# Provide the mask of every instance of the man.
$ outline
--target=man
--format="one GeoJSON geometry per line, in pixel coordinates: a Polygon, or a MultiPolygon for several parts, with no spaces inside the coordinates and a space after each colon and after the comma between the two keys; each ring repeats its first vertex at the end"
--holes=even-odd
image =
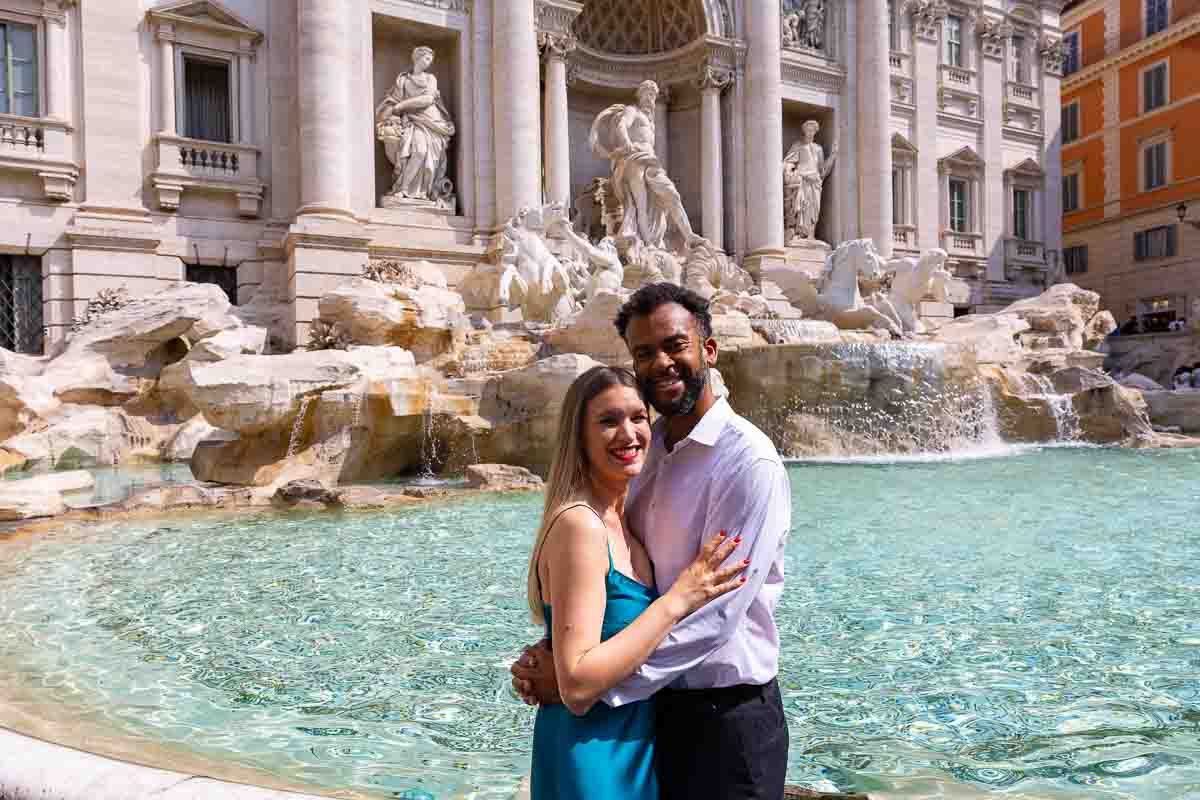
{"type": "Polygon", "coordinates": [[[611,185],[622,205],[623,217],[619,235],[631,241],[639,240],[649,247],[663,249],[669,227],[676,235],[675,251],[691,246],[696,238],[679,194],[655,153],[655,131],[654,114],[659,90],[656,82],[643,81],[637,91],[637,105],[613,105],[601,112],[593,123],[589,140],[591,148],[598,157],[610,159],[611,165],[611,185]]]}
{"type": "MultiPolygon", "coordinates": [[[[714,395],[709,373],[719,354],[706,301],[697,294],[671,283],[656,283],[640,288],[619,311],[615,324],[630,351],[643,393],[662,417],[656,423],[644,470],[631,486],[626,506],[627,522],[647,547],[659,592],[665,591],[696,555],[709,533],[723,530],[744,540],[731,559],[750,559],[747,584],[681,621],[641,668],[602,698],[612,707],[653,696],[657,697],[656,763],[662,800],[705,798],[779,800],[783,794],[789,739],[777,681],[779,638],[773,615],[783,588],[783,550],[790,523],[790,480],[779,456],[766,436],[714,395]]],[[[514,687],[529,701],[558,702],[552,657],[543,642],[512,666],[514,687]]]]}

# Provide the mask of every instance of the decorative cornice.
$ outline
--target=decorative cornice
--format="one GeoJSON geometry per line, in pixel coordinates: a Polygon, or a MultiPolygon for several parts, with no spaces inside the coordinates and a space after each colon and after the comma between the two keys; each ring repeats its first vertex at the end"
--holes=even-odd
{"type": "Polygon", "coordinates": [[[562,35],[572,35],[573,25],[582,10],[582,3],[571,0],[537,0],[537,5],[535,11],[535,24],[538,32],[562,35]]]}
{"type": "Polygon", "coordinates": [[[182,30],[192,29],[205,31],[229,38],[249,37],[255,45],[265,38],[263,33],[251,27],[222,6],[210,0],[198,0],[192,3],[176,3],[163,7],[149,9],[146,13],[147,20],[158,29],[168,25],[173,26],[176,36],[182,30]],[[230,21],[223,22],[209,18],[192,17],[178,12],[194,5],[210,6],[230,21]]]}
{"type": "Polygon", "coordinates": [[[745,43],[707,35],[684,47],[665,53],[632,57],[599,52],[580,42],[569,61],[577,70],[578,79],[590,85],[620,89],[634,89],[646,78],[653,78],[663,90],[672,84],[694,81],[703,63],[710,62],[713,66],[735,72],[744,62],[745,43]]]}
{"type": "Polygon", "coordinates": [[[733,74],[732,70],[716,66],[709,60],[705,60],[694,83],[700,91],[714,91],[720,93],[733,82],[733,74]]]}
{"type": "Polygon", "coordinates": [[[1164,31],[1141,40],[1100,61],[1083,68],[1064,77],[1064,91],[1095,79],[1110,69],[1147,57],[1180,41],[1200,33],[1200,11],[1171,25],[1164,31]]]}
{"type": "Polygon", "coordinates": [[[417,5],[442,11],[456,12],[464,14],[470,14],[472,10],[472,0],[404,0],[407,2],[417,5]]]}

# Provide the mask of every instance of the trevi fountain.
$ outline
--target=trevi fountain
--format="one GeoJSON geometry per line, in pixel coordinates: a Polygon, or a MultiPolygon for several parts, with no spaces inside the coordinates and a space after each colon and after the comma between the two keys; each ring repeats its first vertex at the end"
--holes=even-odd
{"type": "MultiPolygon", "coordinates": [[[[521,796],[533,716],[508,690],[506,663],[536,634],[522,612],[521,578],[561,399],[572,379],[596,363],[629,363],[611,320],[624,298],[649,281],[679,282],[710,300],[720,354],[715,382],[737,410],[767,432],[789,461],[796,505],[781,620],[785,704],[793,737],[789,780],[816,792],[857,792],[871,797],[1182,798],[1200,782],[1200,629],[1197,618],[1196,441],[1153,424],[1137,380],[1105,371],[1102,343],[1116,325],[1095,294],[1049,278],[1043,292],[991,313],[946,314],[971,294],[940,248],[891,258],[870,238],[845,240],[800,263],[766,259],[753,275],[693,226],[674,178],[689,165],[665,166],[655,147],[657,84],[648,79],[595,114],[587,145],[605,173],[591,185],[592,218],[558,203],[516,209],[469,272],[453,279],[429,260],[376,259],[323,294],[302,347],[273,349],[268,302],[233,306],[218,286],[182,283],[145,296],[103,291],[46,357],[0,353],[0,512],[8,527],[0,537],[0,752],[0,798],[179,796],[226,796],[238,782],[237,797],[282,797],[285,790],[339,797],[472,798],[521,796]]],[[[375,131],[392,171],[382,207],[446,209],[458,202],[446,163],[460,129],[431,72],[437,49],[421,45],[375,110],[375,131]]],[[[812,119],[777,168],[787,242],[805,245],[821,230],[823,188],[839,181],[839,144],[819,145],[812,119]]],[[[824,3],[810,2],[787,23],[786,36],[818,47],[824,3]]]]}

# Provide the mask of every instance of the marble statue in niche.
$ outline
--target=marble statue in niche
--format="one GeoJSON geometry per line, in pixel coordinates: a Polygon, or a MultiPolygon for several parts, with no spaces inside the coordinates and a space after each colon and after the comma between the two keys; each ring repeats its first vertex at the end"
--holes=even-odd
{"type": "Polygon", "coordinates": [[[814,140],[820,129],[819,123],[811,119],[802,125],[803,138],[792,146],[783,162],[783,176],[785,199],[785,241],[790,245],[814,238],[817,223],[820,217],[824,179],[830,174],[838,155],[839,146],[836,139],[827,158],[822,146],[814,140]]]}
{"type": "Polygon", "coordinates": [[[696,238],[679,193],[655,153],[654,109],[659,91],[656,82],[646,80],[637,89],[637,105],[613,105],[601,112],[594,121],[588,141],[594,154],[611,162],[610,187],[623,209],[622,223],[618,233],[623,245],[628,246],[636,241],[653,250],[669,249],[678,252],[690,247],[696,238]]]}
{"type": "Polygon", "coordinates": [[[434,60],[434,51],[422,45],[412,52],[412,72],[405,72],[398,76],[392,88],[376,109],[375,118],[377,138],[384,144],[388,159],[394,165],[392,190],[381,199],[384,208],[426,205],[453,211],[455,206],[452,181],[447,177],[449,144],[456,131],[452,118],[441,97],[436,77],[428,71],[434,60]]]}
{"type": "Polygon", "coordinates": [[[783,47],[796,49],[825,50],[826,27],[826,0],[785,0],[783,5],[782,30],[783,47]]]}

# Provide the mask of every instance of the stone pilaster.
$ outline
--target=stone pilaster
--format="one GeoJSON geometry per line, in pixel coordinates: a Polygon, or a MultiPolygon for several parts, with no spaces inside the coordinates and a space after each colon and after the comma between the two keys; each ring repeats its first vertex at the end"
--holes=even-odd
{"type": "Polygon", "coordinates": [[[69,117],[69,107],[71,95],[70,70],[71,57],[69,45],[69,8],[74,2],[60,1],[51,5],[52,13],[48,13],[45,35],[46,48],[45,59],[49,74],[46,87],[47,105],[46,115],[51,118],[66,121],[69,117]]]}
{"type": "Polygon", "coordinates": [[[1003,178],[1003,171],[1013,165],[1004,163],[1003,128],[1007,93],[1003,43],[1012,31],[1001,22],[983,18],[974,26],[979,35],[981,57],[978,62],[980,90],[983,94],[980,114],[983,122],[982,150],[981,155],[989,169],[983,176],[984,200],[981,211],[983,218],[976,229],[982,233],[984,245],[995,242],[995,246],[986,249],[988,279],[1005,281],[1006,239],[1009,234],[1011,213],[1011,187],[1003,178]]]}
{"type": "Polygon", "coordinates": [[[570,142],[569,138],[567,58],[576,46],[576,40],[572,35],[541,32],[538,36],[545,63],[544,126],[546,202],[560,204],[569,209],[571,197],[570,164],[570,142]]]}
{"type": "MultiPolygon", "coordinates": [[[[873,239],[880,254],[886,257],[892,253],[892,217],[890,119],[891,99],[888,27],[888,14],[886,0],[861,0],[859,5],[856,67],[859,74],[857,100],[858,122],[858,158],[860,210],[859,228],[861,237],[873,239]]],[[[936,129],[936,116],[927,126],[936,129]]],[[[936,71],[927,74],[936,75],[936,71]]]]}
{"type": "Polygon", "coordinates": [[[946,6],[930,2],[910,4],[914,34],[913,57],[914,93],[917,118],[920,122],[916,127],[914,144],[920,156],[917,160],[915,209],[919,210],[915,220],[920,248],[944,247],[941,234],[944,211],[942,200],[937,156],[937,123],[939,108],[938,96],[939,34],[942,21],[946,14],[946,6]],[[926,80],[918,76],[931,76],[926,80]]]}
{"type": "Polygon", "coordinates": [[[705,63],[696,82],[701,94],[701,149],[702,223],[701,233],[719,249],[724,249],[724,217],[723,186],[721,94],[732,81],[732,73],[705,63]]]}
{"type": "Polygon", "coordinates": [[[493,108],[496,166],[497,217],[500,224],[514,216],[523,207],[537,207],[541,205],[540,145],[539,66],[534,0],[493,0],[493,108]]]}
{"type": "Polygon", "coordinates": [[[670,138],[669,125],[669,117],[671,98],[671,92],[668,86],[660,83],[659,92],[654,111],[655,135],[655,150],[662,168],[669,173],[670,138]]]}
{"type": "Polygon", "coordinates": [[[158,47],[158,58],[159,132],[164,135],[173,136],[177,133],[174,39],[174,25],[160,24],[156,32],[158,47]]]}
{"type": "Polygon", "coordinates": [[[747,247],[746,268],[757,277],[769,263],[784,261],[784,206],[781,166],[783,158],[781,49],[780,14],[778,4],[769,2],[746,3],[746,38],[751,44],[747,52],[745,126],[747,247]]]}
{"type": "Polygon", "coordinates": [[[1043,240],[1047,257],[1058,259],[1060,264],[1050,263],[1050,271],[1053,275],[1061,263],[1062,237],[1062,206],[1061,183],[1062,174],[1061,143],[1061,85],[1064,54],[1061,38],[1046,38],[1039,43],[1042,71],[1041,101],[1042,105],[1042,130],[1046,138],[1044,165],[1045,179],[1043,221],[1043,229],[1046,233],[1043,240]]]}
{"type": "Polygon", "coordinates": [[[303,88],[299,94],[301,185],[301,215],[313,215],[353,220],[349,142],[351,73],[352,55],[348,49],[358,46],[352,42],[349,14],[343,0],[300,0],[298,24],[299,34],[299,83],[303,88]]]}

